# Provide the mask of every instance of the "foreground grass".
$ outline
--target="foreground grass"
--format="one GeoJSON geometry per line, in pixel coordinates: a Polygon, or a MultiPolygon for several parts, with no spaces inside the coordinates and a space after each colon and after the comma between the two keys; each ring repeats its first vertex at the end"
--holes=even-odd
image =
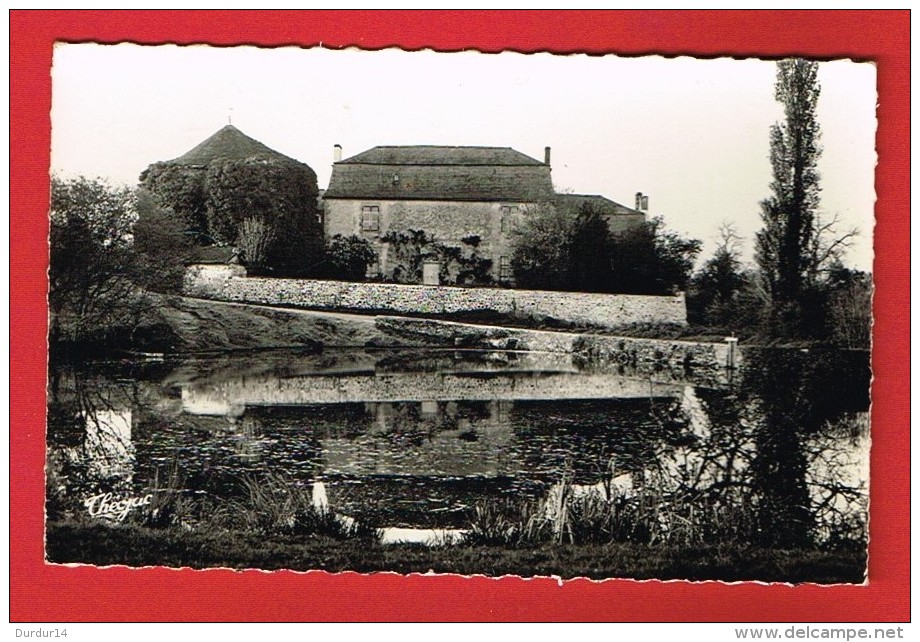
{"type": "Polygon", "coordinates": [[[837,583],[863,583],[866,564],[865,551],[769,550],[750,547],[719,546],[675,549],[634,544],[544,545],[520,548],[454,545],[450,546],[386,545],[350,540],[337,540],[317,535],[289,536],[268,536],[242,532],[212,530],[204,531],[158,530],[135,525],[111,525],[89,522],[50,522],[47,527],[47,559],[57,563],[84,563],[98,565],[157,566],[203,568],[242,568],[306,570],[418,573],[440,573],[536,576],[654,579],[837,583]]]}

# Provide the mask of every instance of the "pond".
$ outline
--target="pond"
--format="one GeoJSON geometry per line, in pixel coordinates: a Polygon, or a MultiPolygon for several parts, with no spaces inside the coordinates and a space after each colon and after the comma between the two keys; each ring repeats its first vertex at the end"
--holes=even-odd
{"type": "Polygon", "coordinates": [[[505,543],[515,526],[519,545],[528,524],[540,523],[554,541],[574,543],[603,539],[672,546],[731,543],[779,549],[847,546],[865,550],[867,531],[869,428],[869,367],[865,353],[746,349],[741,369],[698,378],[691,372],[587,362],[571,355],[441,350],[328,350],[319,354],[278,351],[156,361],[125,361],[53,367],[49,387],[47,509],[48,523],[87,519],[117,522],[148,519],[191,531],[220,514],[227,528],[292,527],[296,511],[311,509],[372,533],[381,544],[505,543]]]}

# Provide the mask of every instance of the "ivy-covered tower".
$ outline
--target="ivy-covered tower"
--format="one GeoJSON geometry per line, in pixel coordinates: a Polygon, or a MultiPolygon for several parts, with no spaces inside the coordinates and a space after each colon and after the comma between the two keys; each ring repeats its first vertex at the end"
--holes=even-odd
{"type": "Polygon", "coordinates": [[[168,208],[182,221],[187,233],[200,245],[236,246],[250,273],[271,273],[279,275],[305,275],[319,262],[323,234],[317,211],[318,184],[315,172],[307,165],[284,155],[248,136],[232,125],[227,125],[183,155],[171,160],[151,164],[140,176],[141,185],[154,195],[161,206],[168,208]]]}

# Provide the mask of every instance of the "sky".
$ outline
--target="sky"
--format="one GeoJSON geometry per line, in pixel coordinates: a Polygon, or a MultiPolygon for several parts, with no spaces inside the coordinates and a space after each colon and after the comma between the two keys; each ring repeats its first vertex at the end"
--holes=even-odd
{"type": "MultiPolygon", "coordinates": [[[[662,216],[668,228],[704,242],[702,261],[713,252],[721,223],[732,222],[744,240],[743,258],[752,260],[754,234],[761,226],[759,202],[770,194],[769,129],[783,114],[774,97],[775,61],[712,59],[461,52],[454,53],[238,47],[57,44],[52,71],[52,171],[63,177],[102,177],[114,184],[136,185],[140,174],[150,163],[177,158],[230,122],[245,134],[314,168],[321,190],[328,186],[335,144],[342,145],[344,159],[378,145],[473,145],[509,147],[542,161],[546,145],[552,148],[552,178],[558,191],[601,195],[631,207],[639,190],[649,196],[649,215],[662,216]]],[[[859,233],[845,261],[861,270],[871,270],[874,199],[876,74],[873,64],[834,60],[820,63],[818,117],[822,132],[820,215],[839,218],[841,231],[856,227],[859,233]]]]}

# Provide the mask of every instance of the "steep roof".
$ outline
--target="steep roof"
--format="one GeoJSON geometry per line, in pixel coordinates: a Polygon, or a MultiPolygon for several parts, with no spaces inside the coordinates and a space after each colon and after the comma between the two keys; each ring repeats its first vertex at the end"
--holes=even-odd
{"type": "Polygon", "coordinates": [[[324,196],[326,200],[339,198],[360,199],[486,201],[532,202],[551,199],[553,195],[549,166],[508,147],[383,146],[376,147],[334,164],[329,187],[324,196]]]}
{"type": "Polygon", "coordinates": [[[167,162],[171,164],[184,165],[206,165],[217,159],[243,159],[256,157],[293,162],[299,162],[272,149],[260,142],[248,136],[232,125],[227,125],[180,157],[167,162]]]}

